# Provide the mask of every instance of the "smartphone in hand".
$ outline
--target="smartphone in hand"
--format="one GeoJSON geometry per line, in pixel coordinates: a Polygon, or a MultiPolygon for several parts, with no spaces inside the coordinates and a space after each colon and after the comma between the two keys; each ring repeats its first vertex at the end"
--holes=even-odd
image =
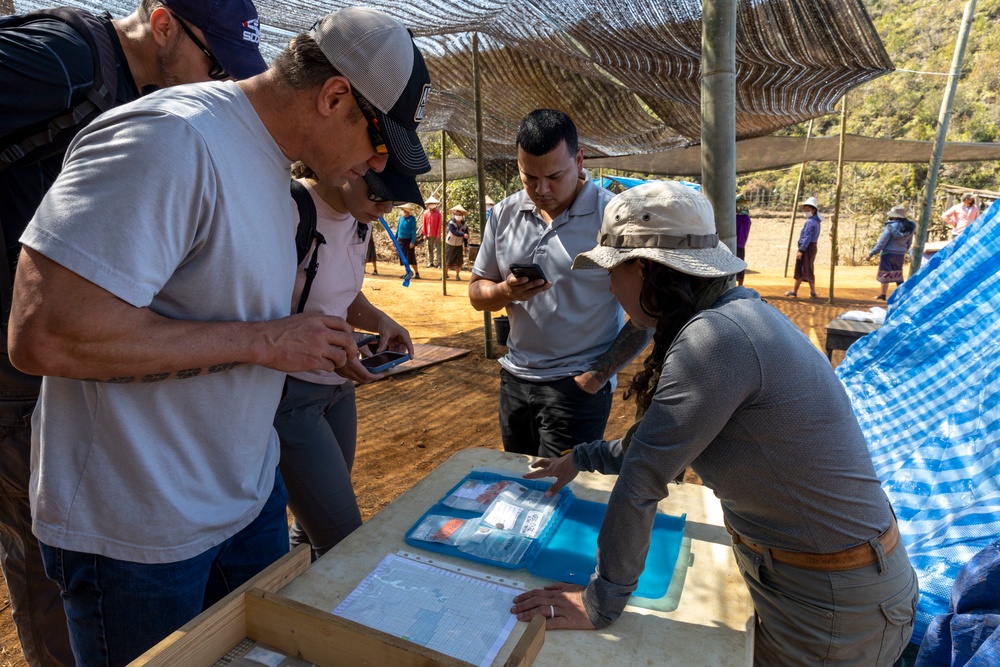
{"type": "Polygon", "coordinates": [[[404,352],[396,352],[387,350],[373,356],[361,359],[361,363],[370,373],[380,373],[406,361],[410,359],[409,355],[404,352]]]}
{"type": "Polygon", "coordinates": [[[510,265],[510,270],[512,274],[518,278],[526,277],[530,280],[536,280],[540,279],[544,281],[548,282],[540,266],[536,263],[527,264],[515,263],[510,265]]]}

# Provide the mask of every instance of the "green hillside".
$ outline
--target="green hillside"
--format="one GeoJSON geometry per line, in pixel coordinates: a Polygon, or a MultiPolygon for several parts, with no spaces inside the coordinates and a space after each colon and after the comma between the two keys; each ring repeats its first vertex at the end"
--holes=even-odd
{"type": "MultiPolygon", "coordinates": [[[[883,138],[933,140],[936,135],[939,111],[948,77],[929,73],[949,73],[965,4],[963,0],[926,1],[870,0],[866,5],[897,71],[856,88],[848,94],[847,133],[883,138]]],[[[1000,0],[978,0],[949,124],[948,141],[1000,142],[1000,32],[996,28],[1000,15],[1000,0]]],[[[895,165],[849,163],[845,168],[843,209],[847,215],[878,215],[897,203],[919,205],[929,164],[895,165]]],[[[937,182],[973,188],[1000,190],[1000,162],[943,164],[937,182]]],[[[794,190],[797,168],[772,172],[762,172],[739,178],[742,189],[778,191],[785,200],[794,190]]],[[[804,192],[830,203],[835,193],[836,169],[835,163],[812,163],[806,168],[804,192]]],[[[837,113],[815,121],[814,134],[825,136],[839,134],[840,117],[837,113]]],[[[805,136],[805,123],[783,130],[781,134],[805,136]]],[[[939,208],[945,201],[940,191],[935,200],[939,208]]],[[[932,223],[931,234],[944,233],[932,223]]]]}

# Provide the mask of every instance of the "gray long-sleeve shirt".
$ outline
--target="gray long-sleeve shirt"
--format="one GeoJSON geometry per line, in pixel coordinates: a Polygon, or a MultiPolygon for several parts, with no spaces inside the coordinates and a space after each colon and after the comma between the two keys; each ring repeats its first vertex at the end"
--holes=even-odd
{"type": "Polygon", "coordinates": [[[795,325],[751,290],[736,287],[686,324],[667,352],[653,401],[623,457],[619,441],[598,441],[574,448],[573,463],[579,469],[618,475],[598,541],[598,567],[583,597],[594,626],[602,628],[620,616],[644,568],[657,503],[668,495],[668,483],[689,464],[720,499],[724,514],[735,531],[754,542],[789,551],[831,553],[863,543],[883,532],[891,522],[891,511],[875,473],[864,438],[845,391],[824,356],[795,325]]]}

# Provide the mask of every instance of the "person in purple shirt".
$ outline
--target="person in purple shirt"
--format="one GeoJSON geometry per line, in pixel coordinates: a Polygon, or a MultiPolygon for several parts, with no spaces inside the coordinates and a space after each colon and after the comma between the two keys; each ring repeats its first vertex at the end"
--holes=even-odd
{"type": "Polygon", "coordinates": [[[785,292],[785,296],[797,297],[797,292],[802,282],[807,282],[810,287],[810,298],[820,298],[815,289],[815,274],[814,265],[817,252],[817,245],[820,234],[822,217],[819,213],[817,200],[813,197],[809,197],[803,204],[801,208],[809,216],[800,234],[794,274],[794,284],[792,290],[785,292]]]}
{"type": "MultiPolygon", "coordinates": [[[[752,222],[749,213],[749,207],[746,201],[745,195],[741,194],[736,197],[737,206],[736,225],[736,256],[741,259],[745,259],[745,247],[749,235],[752,222]]],[[[738,286],[744,285],[745,270],[739,272],[736,277],[738,286]]]]}

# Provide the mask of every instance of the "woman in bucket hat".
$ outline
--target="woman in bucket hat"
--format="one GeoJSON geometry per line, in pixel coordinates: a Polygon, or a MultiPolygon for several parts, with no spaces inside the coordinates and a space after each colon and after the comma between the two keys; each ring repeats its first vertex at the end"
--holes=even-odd
{"type": "Polygon", "coordinates": [[[555,493],[581,470],[618,474],[598,540],[597,569],[586,588],[561,583],[515,597],[513,610],[521,621],[540,614],[548,618],[547,629],[590,629],[606,627],[622,613],[644,568],[656,504],[667,496],[667,485],[690,465],[720,499],[736,558],[756,609],[755,665],[893,665],[912,633],[918,582],[910,565],[888,501],[881,488],[849,400],[826,358],[786,317],[747,288],[733,286],[732,277],[746,266],[718,241],[711,204],[700,193],[674,182],[651,182],[626,191],[608,203],[597,248],[577,256],[572,268],[609,270],[613,293],[636,325],[655,329],[653,349],[627,391],[638,399],[637,420],[622,439],[581,444],[563,457],[537,460],[527,478],[556,477],[547,494],[555,493]]]}
{"type": "Polygon", "coordinates": [[[469,236],[467,226],[465,222],[466,210],[460,205],[455,205],[448,210],[453,215],[447,226],[446,240],[445,279],[447,279],[448,271],[455,270],[455,280],[461,281],[460,272],[464,262],[464,249],[469,236]]]}
{"type": "Polygon", "coordinates": [[[785,292],[785,296],[797,297],[797,292],[803,280],[810,285],[810,298],[818,298],[815,288],[815,260],[821,228],[820,224],[823,217],[819,214],[817,201],[815,197],[809,197],[801,206],[802,210],[809,216],[800,234],[794,274],[794,284],[792,290],[785,292]]]}
{"type": "Polygon", "coordinates": [[[889,282],[895,282],[897,287],[903,283],[903,265],[905,257],[911,246],[917,223],[907,218],[905,206],[894,206],[888,213],[884,229],[876,244],[867,256],[869,260],[877,254],[881,253],[877,275],[877,280],[881,285],[881,293],[876,296],[876,300],[886,301],[889,282]]]}

